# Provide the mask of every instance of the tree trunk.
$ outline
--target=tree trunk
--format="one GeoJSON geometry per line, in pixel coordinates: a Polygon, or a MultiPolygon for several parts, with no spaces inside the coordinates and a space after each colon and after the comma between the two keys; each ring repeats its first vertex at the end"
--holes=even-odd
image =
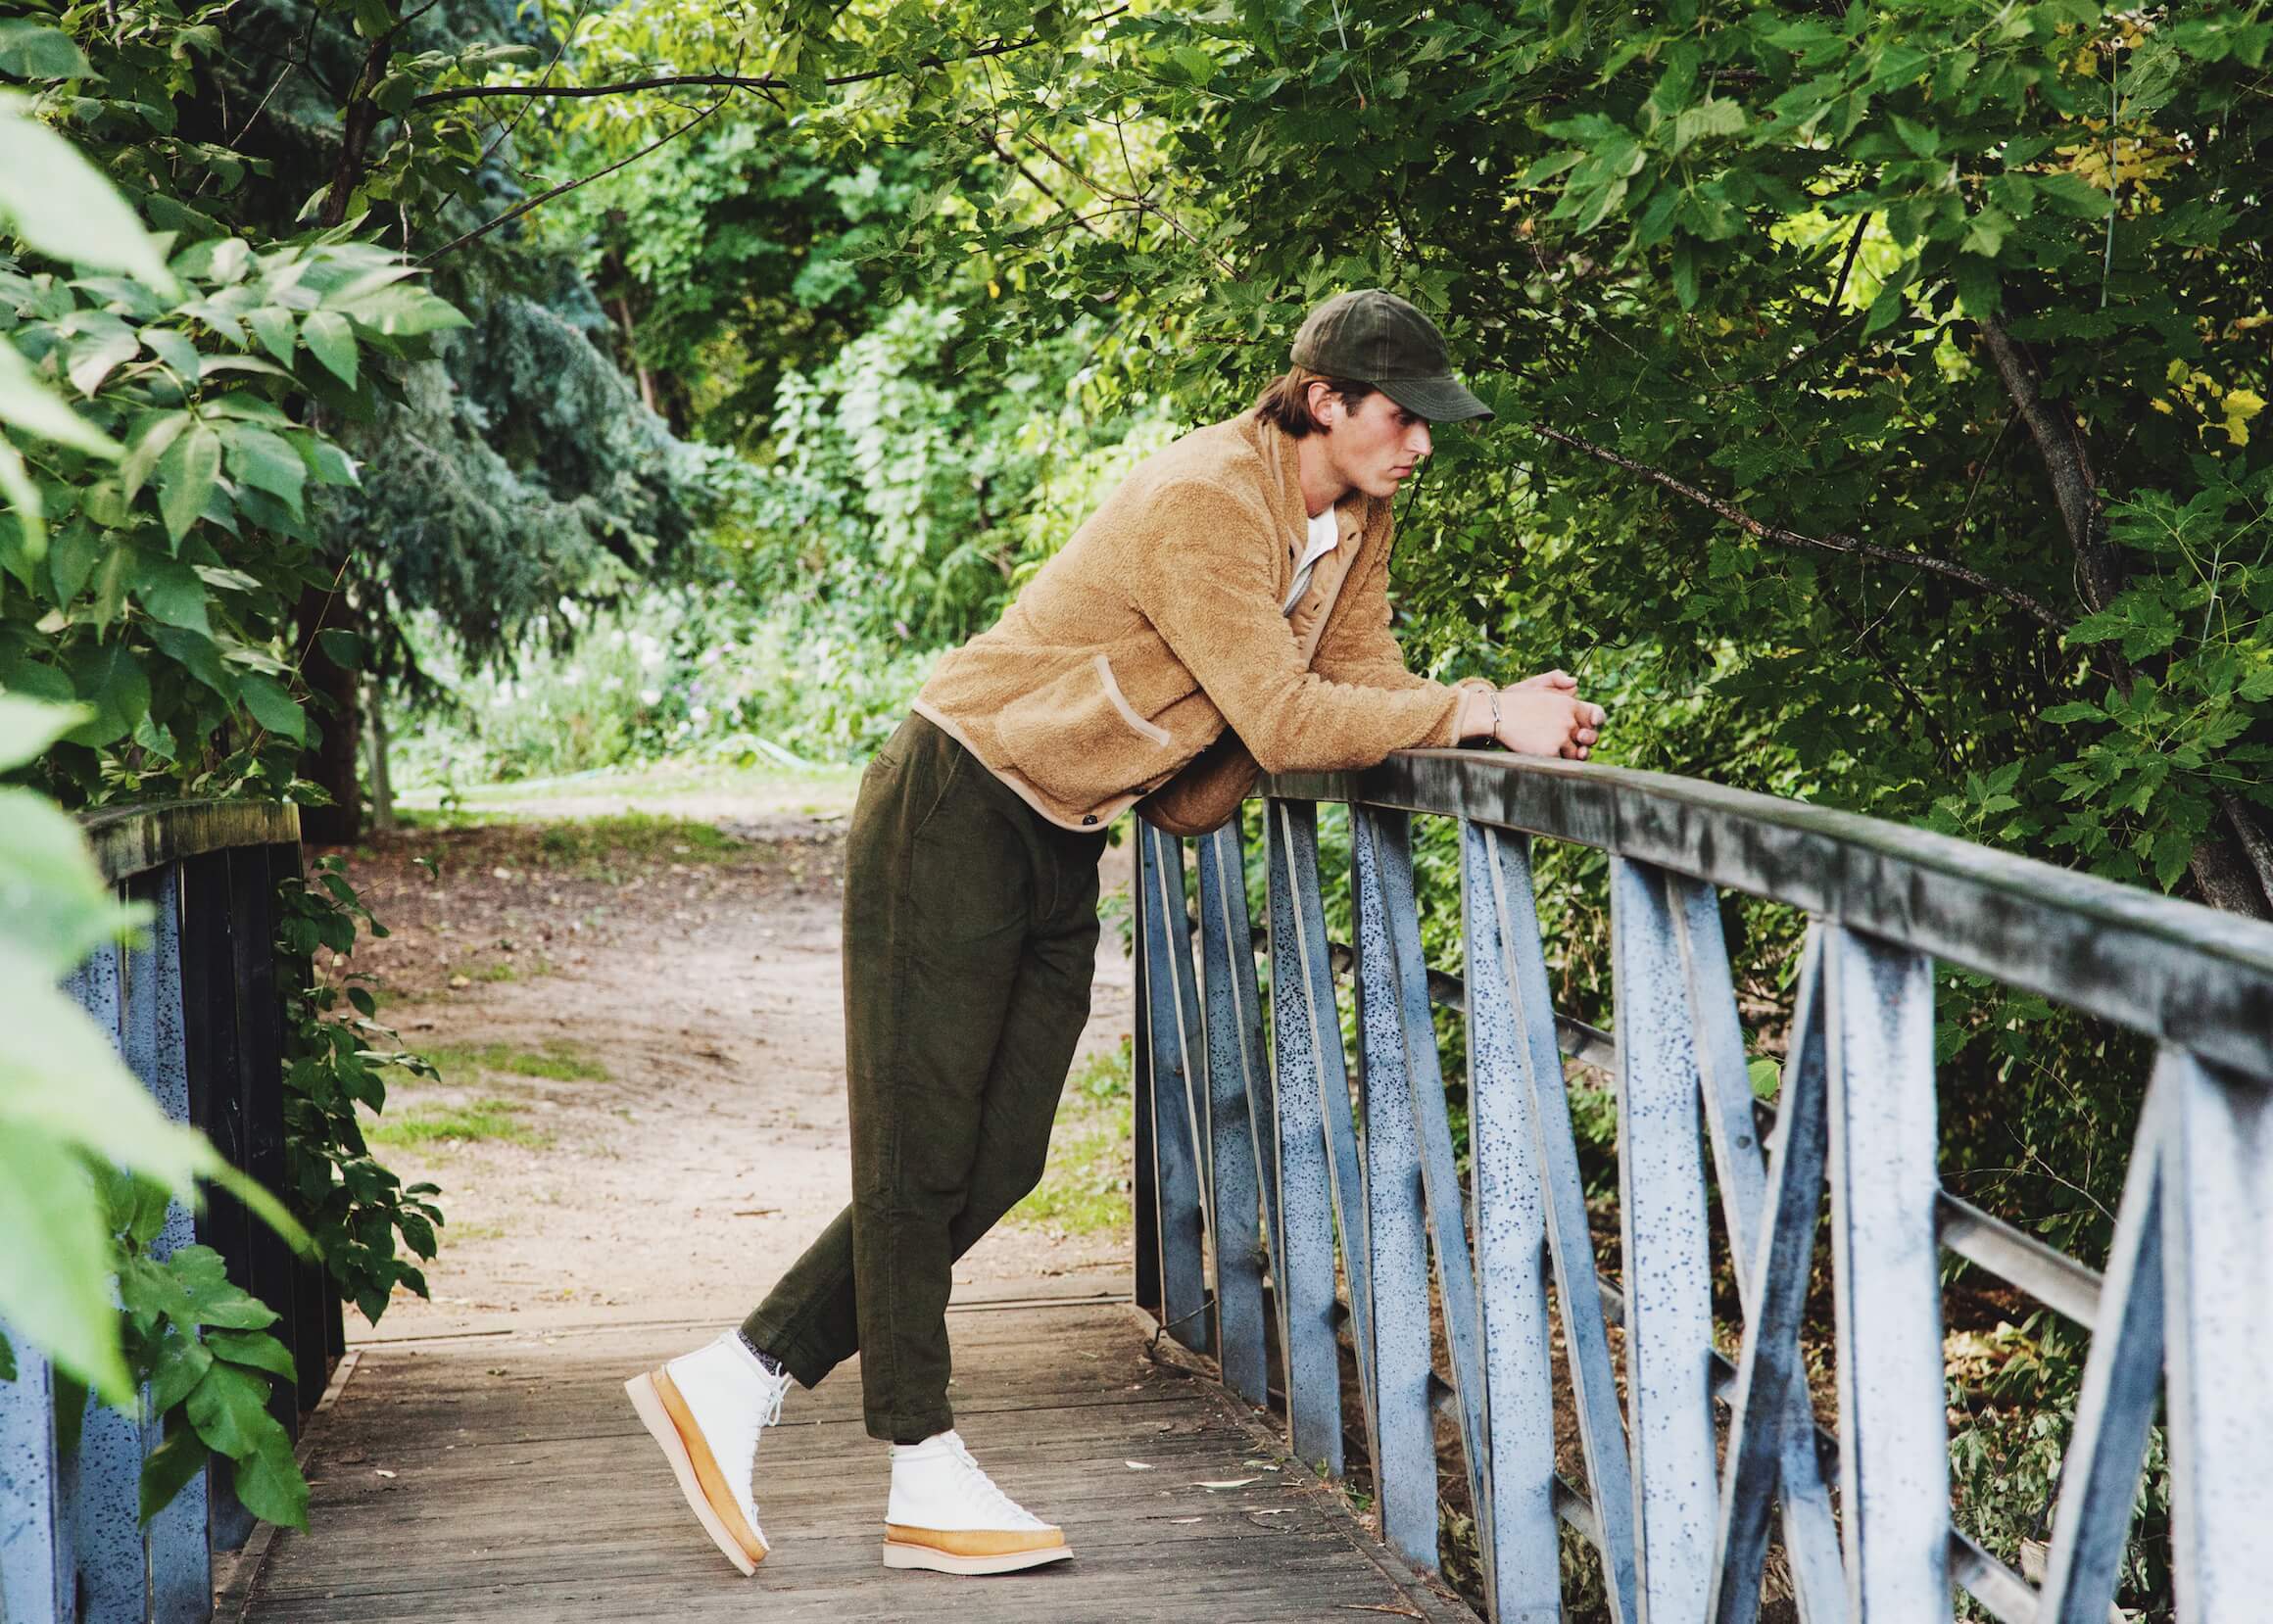
{"type": "MultiPolygon", "coordinates": [[[[2078,582],[2088,610],[2103,610],[2122,589],[2120,556],[2109,542],[2104,507],[2081,425],[2063,402],[2045,398],[2034,359],[1998,320],[1982,321],[1983,336],[2007,393],[2030,431],[2045,465],[2075,554],[2078,582]]],[[[2217,816],[2190,856],[2190,873],[2203,900],[2213,906],[2259,918],[2273,918],[2273,846],[2249,806],[2237,796],[2220,793],[2217,816]]],[[[2127,662],[2118,661],[2117,678],[2128,689],[2134,676],[2127,662]]]]}
{"type": "Polygon", "coordinates": [[[389,758],[389,740],[379,684],[374,679],[364,696],[369,729],[369,778],[372,807],[372,829],[375,834],[390,834],[395,828],[389,758]]]}
{"type": "Polygon", "coordinates": [[[313,700],[310,720],[318,733],[302,756],[301,774],[329,792],[333,804],[302,808],[302,836],[312,843],[348,844],[362,837],[359,769],[360,686],[355,672],[331,658],[318,635],[325,630],[353,630],[354,616],[339,588],[305,588],[296,614],[298,646],[303,650],[301,673],[313,700]]]}
{"type": "Polygon", "coordinates": [[[635,323],[627,299],[619,294],[613,304],[623,338],[626,356],[632,365],[643,404],[652,411],[660,412],[653,374],[638,355],[635,323]]]}

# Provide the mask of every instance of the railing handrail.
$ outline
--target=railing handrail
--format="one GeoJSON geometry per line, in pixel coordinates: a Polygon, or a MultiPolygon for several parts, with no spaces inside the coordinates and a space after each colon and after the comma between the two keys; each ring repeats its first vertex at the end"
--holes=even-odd
{"type": "Polygon", "coordinates": [[[114,884],[188,858],[236,847],[296,843],[300,837],[298,805],[288,802],[209,797],[179,799],[101,808],[81,815],[77,821],[94,850],[104,878],[114,884]]]}
{"type": "Polygon", "coordinates": [[[1402,751],[1373,769],[1283,774],[1262,780],[1256,794],[1307,801],[1334,801],[1454,817],[1580,844],[1805,909],[2128,1027],[2176,1042],[2256,1080],[2273,1082],[2273,925],[1912,827],[1664,773],[1474,750],[1402,751]]]}

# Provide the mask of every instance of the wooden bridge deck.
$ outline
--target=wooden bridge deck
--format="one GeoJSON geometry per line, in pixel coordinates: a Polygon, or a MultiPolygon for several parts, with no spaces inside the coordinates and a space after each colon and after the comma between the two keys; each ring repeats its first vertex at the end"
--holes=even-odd
{"type": "Polygon", "coordinates": [[[619,1390],[624,1376],[691,1345],[701,1328],[645,1326],[366,1347],[309,1432],[313,1537],[278,1536],[217,1616],[262,1624],[751,1619],[1044,1621],[1279,1620],[1393,1616],[1473,1624],[1473,1614],[1416,1579],[1233,1399],[1146,1357],[1144,1327],[1128,1306],[1091,1300],[976,1305],[954,1311],[957,1421],[1000,1481],[1066,1527],[1075,1560],[1027,1574],[977,1580],[883,1569],[878,1556],[888,1457],[859,1426],[857,1372],[846,1368],[813,1393],[798,1393],[762,1448],[758,1500],[774,1552],[750,1581],[736,1574],[699,1530],[619,1390]]]}

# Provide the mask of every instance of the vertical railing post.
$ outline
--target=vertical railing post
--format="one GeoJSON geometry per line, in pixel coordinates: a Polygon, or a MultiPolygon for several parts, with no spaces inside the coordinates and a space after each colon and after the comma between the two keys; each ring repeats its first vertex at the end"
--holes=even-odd
{"type": "Polygon", "coordinates": [[[71,1554],[69,1508],[54,1418],[55,1378],[52,1366],[12,1332],[10,1339],[17,1365],[16,1380],[0,1383],[0,1615],[11,1624],[73,1624],[75,1576],[71,1554]]]}
{"type": "MultiPolygon", "coordinates": [[[[282,1075],[283,1044],[275,948],[276,912],[270,855],[266,847],[246,846],[228,851],[228,892],[236,1008],[238,1085],[243,1094],[247,1172],[271,1192],[287,1189],[282,1075]]],[[[247,1289],[276,1313],[287,1328],[297,1321],[299,1264],[287,1242],[266,1224],[250,1224],[247,1289]]],[[[279,1382],[272,1389],[269,1409],[291,1437],[298,1438],[301,1406],[293,1383],[279,1382]]]]}
{"type": "MultiPolygon", "coordinates": [[[[1522,842],[1476,824],[1462,824],[1461,898],[1467,979],[1466,1023],[1475,1257],[1475,1322],[1481,1349],[1479,1439],[1469,1446],[1483,1467],[1475,1498],[1495,1624],[1547,1624],[1561,1617],[1560,1537],[1555,1503],[1556,1474],[1552,1337],[1546,1286],[1547,1197],[1539,1161],[1540,1132],[1532,1110],[1534,1047],[1523,1017],[1511,948],[1502,925],[1501,847],[1522,842]]],[[[1554,1072],[1541,1085],[1562,1094],[1561,1065],[1549,1020],[1545,1055],[1554,1072]]],[[[1445,1296],[1449,1322],[1455,1297],[1448,1285],[1445,1296]]],[[[1529,905],[1525,879],[1521,906],[1529,905]]]]}
{"type": "Polygon", "coordinates": [[[1845,1611],[1844,1577],[1815,1448],[1814,1423],[1801,1361],[1800,1334],[1823,1197],[1827,1126],[1824,1018],[1819,936],[1811,932],[1802,963],[1779,1101],[1778,1128],[1756,1239],[1731,1234],[1731,1255],[1744,1287],[1745,1334],[1734,1386],[1716,1544],[1712,1624],[1748,1624],[1757,1619],[1769,1515],[1780,1486],[1785,1503],[1786,1552],[1807,1621],[1817,1624],[1845,1611]]]}
{"type": "Polygon", "coordinates": [[[1147,895],[1152,858],[1139,824],[1132,823],[1130,885],[1132,917],[1133,1003],[1132,1061],[1132,1168],[1133,1293],[1135,1302],[1163,1322],[1166,1318],[1161,1289],[1158,1172],[1153,1141],[1152,1055],[1145,969],[1149,938],[1147,895]]]}
{"type": "MultiPolygon", "coordinates": [[[[177,867],[185,1058],[191,1121],[234,1169],[248,1172],[252,1166],[244,1047],[240,1032],[238,919],[232,900],[229,851],[218,850],[191,857],[177,867]]],[[[250,1291],[256,1283],[251,1261],[255,1223],[248,1210],[224,1189],[209,1188],[194,1226],[197,1241],[221,1254],[231,1282],[250,1291]]],[[[237,1549],[250,1536],[255,1520],[236,1498],[227,1472],[207,1472],[209,1544],[217,1552],[237,1549]]]]}
{"type": "Polygon", "coordinates": [[[2037,1624],[2102,1624],[2114,1599],[2153,1416],[2161,1391],[2165,1321],[2162,1180],[2167,1174],[2164,1152],[2174,1101],[2190,1064],[2181,1051],[2166,1048],[2159,1059],[2137,1128],[2071,1435],[2062,1458],[2058,1496],[2037,1624]]]}
{"type": "MultiPolygon", "coordinates": [[[[1704,1106],[1727,1240],[1749,1342],[1763,1295],[1759,1261],[1769,1197],[1743,1037],[1715,887],[1703,881],[1668,874],[1671,918],[1687,983],[1704,1106]]],[[[1733,1528],[1724,1489],[1715,1550],[1726,1550],[1733,1534],[1739,1573],[1733,1582],[1725,1562],[1717,1566],[1713,1605],[1717,1619],[1749,1618],[1757,1603],[1759,1575],[1754,1534],[1765,1540],[1767,1500],[1782,1497],[1784,1545],[1795,1593],[1807,1620],[1833,1618],[1844,1606],[1845,1587],[1828,1489],[1814,1446],[1813,1409],[1805,1384],[1787,1381],[1786,1351],[1796,1358],[1796,1316],[1771,1339],[1765,1375],[1783,1412],[1763,1413],[1756,1399],[1748,1417],[1766,1476],[1747,1485],[1763,1494],[1763,1504],[1746,1505],[1733,1528]]],[[[1802,1228],[1785,1237],[1774,1267],[1795,1267],[1804,1293],[1822,1195],[1822,1032],[1816,942],[1811,934],[1803,959],[1791,1045],[1807,1094],[1784,1087],[1783,1107],[1806,1106],[1812,1160],[1792,1164],[1795,1186],[1784,1199],[1784,1220],[1802,1228]]],[[[1732,1417],[1730,1462],[1740,1426],[1732,1417]]]]}
{"type": "Polygon", "coordinates": [[[1935,1205],[1938,1188],[1931,963],[1926,957],[1836,925],[1822,926],[1828,1056],[1829,1132],[1842,1481],[1850,1620],[1855,1624],[1929,1623],[1952,1616],[1948,1549],[1950,1506],[1939,1273],[1935,1205]]]}
{"type": "MultiPolygon", "coordinates": [[[[140,1416],[121,1413],[92,1396],[85,1405],[77,1431],[71,1544],[79,1591],[75,1618],[90,1624],[141,1624],[148,1564],[139,1523],[139,1474],[145,1447],[140,1416]]],[[[73,998],[105,1032],[130,1068],[137,1058],[125,1032],[131,960],[148,957],[109,943],[96,951],[68,982],[73,998]]]]}
{"type": "MultiPolygon", "coordinates": [[[[1365,1124],[1363,1184],[1374,1354],[1372,1374],[1378,1446],[1375,1469],[1382,1529],[1390,1545],[1414,1564],[1432,1570],[1437,1566],[1437,1486],[1433,1429],[1429,1279],[1422,1147],[1414,1117],[1416,1092],[1440,1101],[1442,1092],[1414,899],[1406,818],[1399,813],[1356,806],[1351,815],[1361,1099],[1365,1124]]],[[[1450,1228],[1460,1227],[1457,1179],[1448,1193],[1454,1208],[1450,1228]]],[[[1473,1448],[1482,1441],[1464,1413],[1462,1430],[1473,1448]]],[[[1453,1266],[1467,1273],[1466,1246],[1453,1266]]]]}
{"type": "Polygon", "coordinates": [[[1256,1406],[1269,1401],[1262,1277],[1266,1170],[1276,1160],[1262,1156],[1257,1133],[1268,1135],[1269,1084],[1262,1042],[1260,999],[1254,969],[1239,823],[1235,814],[1230,822],[1198,840],[1195,854],[1199,878],[1204,1027],[1211,1151],[1209,1162],[1220,1366],[1227,1385],[1256,1406]]]}
{"type": "MultiPolygon", "coordinates": [[[[191,1121],[184,1017],[179,868],[170,864],[137,884],[134,891],[150,903],[153,913],[150,947],[130,954],[127,963],[127,1050],[129,1063],[173,1121],[191,1121]]],[[[210,1615],[212,1596],[206,1471],[201,1469],[150,1523],[145,1535],[149,1571],[149,1608],[152,1624],[195,1624],[210,1615]]],[[[161,1262],[196,1240],[194,1219],[190,1208],[177,1198],[169,1204],[164,1228],[150,1250],[161,1262]]],[[[164,1441],[158,1416],[146,1418],[143,1441],[145,1458],[164,1441]]],[[[319,1359],[313,1351],[296,1357],[319,1359]]]]}
{"type": "Polygon", "coordinates": [[[1346,1087],[1317,884],[1315,808],[1311,803],[1266,800],[1274,1070],[1282,1256],[1274,1262],[1292,1452],[1301,1459],[1337,1475],[1343,1464],[1334,1265],[1335,1192],[1321,1100],[1327,1088],[1342,1087],[1346,1115],[1346,1087]]]}
{"type": "Polygon", "coordinates": [[[1620,1200],[1626,1306],[1626,1365],[1635,1469],[1636,1552],[1640,1617],[1647,1624],[1701,1624],[1707,1607],[1716,1515],[1716,1442],[1709,1382],[1713,1345],[1709,1232],[1697,1056],[1686,976],[1663,871],[1616,856],[1610,866],[1620,1137],[1620,1200]]]}
{"type": "Polygon", "coordinates": [[[1205,1148],[1195,1106],[1193,1073],[1199,1046],[1180,839],[1139,822],[1137,837],[1149,845],[1144,971],[1150,1044],[1153,1142],[1158,1174],[1163,1324],[1175,1340],[1201,1352],[1213,1348],[1203,1249],[1207,1226],[1204,1211],[1205,1148]]]}
{"type": "Polygon", "coordinates": [[[2264,1082],[2245,1080],[2173,1046],[2165,1049],[2157,1079],[2164,1109],[2160,1209],[2166,1299],[2168,1448],[2172,1480],[2172,1539],[2179,1618],[2189,1624],[2263,1617],[2273,1589],[2273,1119],[2264,1082]]]}
{"type": "Polygon", "coordinates": [[[1519,1030],[1535,1158],[1545,1190],[1547,1233],[1580,1439],[1596,1517],[1605,1583],[1615,1624],[1632,1624],[1637,1618],[1632,1470],[1603,1312],[1582,1176],[1579,1170],[1537,913],[1527,842],[1521,836],[1482,827],[1470,882],[1491,913],[1519,1030]]]}

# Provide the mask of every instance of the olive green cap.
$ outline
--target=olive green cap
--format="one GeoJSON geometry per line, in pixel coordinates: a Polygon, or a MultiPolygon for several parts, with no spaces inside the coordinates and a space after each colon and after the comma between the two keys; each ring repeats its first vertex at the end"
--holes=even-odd
{"type": "Polygon", "coordinates": [[[1407,301],[1382,289],[1359,289],[1330,298],[1308,314],[1292,344],[1290,358],[1294,364],[1330,377],[1372,384],[1402,406],[1427,421],[1440,423],[1494,417],[1493,411],[1452,375],[1445,340],[1427,316],[1407,301]]]}

